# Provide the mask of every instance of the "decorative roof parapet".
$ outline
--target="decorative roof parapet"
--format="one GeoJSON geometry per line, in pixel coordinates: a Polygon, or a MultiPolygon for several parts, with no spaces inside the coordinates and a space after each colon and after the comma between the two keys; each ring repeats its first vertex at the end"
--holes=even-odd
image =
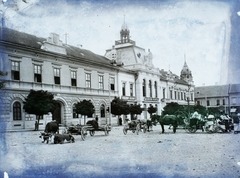
{"type": "Polygon", "coordinates": [[[59,35],[55,33],[51,33],[50,35],[51,36],[47,38],[47,41],[44,41],[41,47],[42,50],[48,51],[56,53],[68,55],[67,54],[66,50],[63,46],[63,44],[61,40],[59,39],[59,35]]]}

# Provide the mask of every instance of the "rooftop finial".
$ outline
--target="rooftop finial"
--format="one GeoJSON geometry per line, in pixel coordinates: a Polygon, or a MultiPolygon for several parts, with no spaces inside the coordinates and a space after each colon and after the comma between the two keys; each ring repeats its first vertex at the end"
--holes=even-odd
{"type": "Polygon", "coordinates": [[[184,61],[186,64],[186,54],[184,52],[184,61]]]}

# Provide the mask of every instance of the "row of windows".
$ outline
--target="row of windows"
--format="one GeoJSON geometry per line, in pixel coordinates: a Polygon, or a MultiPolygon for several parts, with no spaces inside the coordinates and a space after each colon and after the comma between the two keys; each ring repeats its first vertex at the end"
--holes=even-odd
{"type": "MultiPolygon", "coordinates": [[[[173,93],[173,90],[170,90],[170,99],[181,100],[186,100],[193,101],[193,95],[191,92],[190,97],[189,95],[188,97],[186,92],[174,91],[173,93]],[[173,98],[173,94],[174,92],[174,96],[173,98]]],[[[165,92],[164,95],[162,96],[165,96],[165,92]]]]}
{"type": "MultiPolygon", "coordinates": [[[[12,80],[20,80],[20,63],[16,61],[12,61],[11,65],[12,65],[11,69],[11,74],[12,80]]],[[[42,83],[42,66],[40,65],[34,65],[34,82],[42,83]]],[[[53,69],[54,77],[54,84],[56,84],[60,85],[61,83],[61,77],[60,72],[61,72],[59,68],[55,68],[53,69]]],[[[75,71],[70,71],[71,82],[71,86],[77,86],[77,72],[75,71]]],[[[85,73],[85,87],[87,88],[91,88],[91,73],[85,73]]],[[[103,75],[99,75],[98,78],[98,89],[104,90],[104,77],[103,75]]],[[[112,77],[110,79],[110,86],[111,90],[115,90],[115,79],[116,78],[112,77]]]]}
{"type": "MultiPolygon", "coordinates": [[[[15,103],[14,101],[13,108],[13,120],[17,121],[18,120],[22,120],[22,116],[21,103],[17,101],[15,103]]],[[[100,108],[100,117],[105,117],[105,105],[102,104],[100,108]]],[[[73,118],[79,118],[79,116],[76,112],[76,108],[75,105],[77,104],[74,104],[72,109],[73,113],[73,118]]],[[[91,117],[93,116],[88,116],[91,117]]]]}
{"type": "MultiPolygon", "coordinates": [[[[152,81],[150,80],[149,79],[148,84],[149,97],[153,97],[152,88],[152,81]]],[[[142,90],[143,88],[143,94],[142,92],[144,98],[145,96],[146,98],[146,92],[147,86],[146,85],[146,81],[147,80],[143,79],[142,90]]],[[[154,85],[155,97],[157,98],[158,97],[157,88],[157,83],[155,80],[154,85]]]]}
{"type": "MultiPolygon", "coordinates": [[[[224,106],[225,104],[226,106],[225,99],[222,99],[222,103],[221,103],[219,99],[218,99],[215,101],[216,102],[211,104],[210,100],[208,100],[205,102],[207,106],[213,105],[214,106],[220,106],[222,104],[224,106]]],[[[202,101],[197,101],[197,105],[202,105],[202,101]]]]}

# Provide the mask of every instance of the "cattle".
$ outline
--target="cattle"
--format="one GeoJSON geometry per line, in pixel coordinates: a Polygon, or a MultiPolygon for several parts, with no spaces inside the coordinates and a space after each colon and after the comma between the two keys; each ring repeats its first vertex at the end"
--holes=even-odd
{"type": "Polygon", "coordinates": [[[55,121],[48,122],[45,128],[44,132],[46,133],[50,133],[55,134],[56,132],[59,133],[59,126],[58,122],[54,120],[55,121]]]}
{"type": "Polygon", "coordinates": [[[74,143],[75,142],[75,138],[70,134],[57,134],[49,136],[52,138],[50,138],[53,143],[56,144],[60,144],[58,143],[63,144],[65,140],[71,143],[74,143]]]}
{"type": "Polygon", "coordinates": [[[45,140],[48,145],[51,135],[51,134],[43,132],[40,132],[40,134],[39,138],[43,139],[42,140],[42,144],[43,142],[44,144],[45,140]]]}

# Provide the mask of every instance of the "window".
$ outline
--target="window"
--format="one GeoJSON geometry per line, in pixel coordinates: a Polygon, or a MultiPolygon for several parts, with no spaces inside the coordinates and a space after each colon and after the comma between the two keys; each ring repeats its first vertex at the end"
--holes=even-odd
{"type": "Polygon", "coordinates": [[[146,94],[146,83],[144,78],[143,80],[143,86],[142,84],[143,95],[145,98],[146,94]]]}
{"type": "Polygon", "coordinates": [[[157,88],[157,84],[156,80],[154,84],[155,92],[155,97],[157,98],[158,97],[157,88]]]}
{"type": "Polygon", "coordinates": [[[102,104],[100,108],[100,115],[101,113],[100,117],[105,117],[105,105],[102,104]]]}
{"type": "Polygon", "coordinates": [[[99,89],[103,90],[104,89],[103,84],[103,76],[101,75],[98,76],[99,89]]]}
{"type": "Polygon", "coordinates": [[[41,84],[42,80],[42,68],[41,70],[42,66],[38,65],[34,65],[34,82],[40,82],[41,84]]]}
{"type": "Polygon", "coordinates": [[[71,71],[71,86],[77,86],[77,79],[76,81],[77,72],[75,71],[71,71]]]}
{"type": "Polygon", "coordinates": [[[14,102],[13,107],[13,120],[22,120],[21,115],[21,106],[20,102],[14,102]]]}
{"type": "Polygon", "coordinates": [[[180,100],[180,92],[178,92],[178,100],[180,100]]]}
{"type": "Polygon", "coordinates": [[[210,102],[211,101],[207,100],[207,106],[210,106],[210,102]]]}
{"type": "Polygon", "coordinates": [[[174,91],[170,90],[170,99],[173,99],[173,92],[174,91]]]}
{"type": "Polygon", "coordinates": [[[217,100],[216,103],[217,106],[221,105],[220,104],[220,100],[217,100]]]}
{"type": "Polygon", "coordinates": [[[233,97],[232,100],[232,104],[236,104],[237,102],[237,101],[236,97],[233,97]]]}
{"type": "Polygon", "coordinates": [[[125,90],[126,88],[125,89],[126,86],[125,85],[127,84],[123,83],[122,84],[122,96],[126,96],[125,90]]]}
{"type": "Polygon", "coordinates": [[[130,84],[130,96],[133,96],[133,84],[130,84]]]}
{"type": "Polygon", "coordinates": [[[78,114],[76,112],[76,104],[74,104],[73,107],[73,118],[78,118],[78,114]]]}
{"type": "Polygon", "coordinates": [[[193,93],[191,93],[191,101],[193,101],[193,93]]]}
{"type": "Polygon", "coordinates": [[[225,99],[222,100],[223,105],[225,105],[225,99]]]}
{"type": "Polygon", "coordinates": [[[111,90],[115,91],[113,90],[115,90],[115,79],[112,77],[110,77],[110,86],[111,90]]]}
{"type": "Polygon", "coordinates": [[[165,100],[165,88],[163,88],[163,97],[165,100]]]}
{"type": "Polygon", "coordinates": [[[199,106],[200,105],[200,101],[197,101],[197,105],[199,106]]]}
{"type": "Polygon", "coordinates": [[[150,79],[149,82],[149,96],[152,97],[152,83],[150,79]]]}
{"type": "Polygon", "coordinates": [[[20,63],[16,61],[12,61],[11,63],[12,67],[11,72],[12,76],[11,74],[12,80],[20,80],[20,63]]]}
{"type": "Polygon", "coordinates": [[[56,84],[60,84],[60,69],[58,68],[54,68],[54,83],[56,84]]]}
{"type": "Polygon", "coordinates": [[[86,88],[91,88],[91,74],[89,73],[85,73],[85,82],[86,88]]]}
{"type": "Polygon", "coordinates": [[[177,91],[174,91],[175,98],[177,101],[177,91]]]}

